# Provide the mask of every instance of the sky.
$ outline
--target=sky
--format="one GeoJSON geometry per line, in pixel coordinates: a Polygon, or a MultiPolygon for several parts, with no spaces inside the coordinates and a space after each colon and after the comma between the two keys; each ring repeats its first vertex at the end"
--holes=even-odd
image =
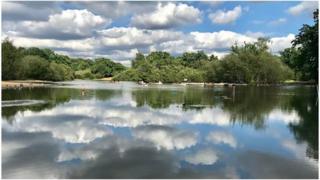
{"type": "Polygon", "coordinates": [[[226,2],[218,1],[200,1],[196,2],[186,1],[158,1],[132,2],[120,1],[114,2],[56,1],[7,1],[2,3],[2,39],[8,37],[16,46],[49,48],[58,53],[68,55],[72,57],[90,58],[105,57],[124,64],[129,64],[137,52],[147,54],[153,51],[167,51],[176,57],[187,51],[203,51],[209,55],[213,54],[221,58],[228,53],[232,45],[236,43],[241,45],[245,42],[255,42],[259,36],[270,38],[269,46],[272,53],[277,54],[283,49],[291,46],[291,42],[303,24],[313,24],[312,13],[318,6],[318,1],[307,1],[303,2],[297,1],[284,2],[230,1],[226,2]]]}

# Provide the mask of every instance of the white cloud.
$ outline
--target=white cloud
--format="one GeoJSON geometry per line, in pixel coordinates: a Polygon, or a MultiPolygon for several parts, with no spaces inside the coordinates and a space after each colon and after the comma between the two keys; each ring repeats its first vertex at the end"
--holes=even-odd
{"type": "MultiPolygon", "coordinates": [[[[111,54],[108,54],[108,57],[114,60],[129,59],[134,59],[134,58],[138,52],[139,52],[137,48],[133,48],[135,49],[131,49],[127,51],[117,50],[112,51],[111,54]]],[[[104,55],[99,55],[102,56],[104,55]]]]}
{"type": "Polygon", "coordinates": [[[94,45],[95,41],[91,38],[78,40],[65,40],[47,39],[43,39],[31,38],[15,36],[8,36],[4,35],[4,37],[10,37],[10,38],[16,46],[21,47],[36,47],[45,48],[60,49],[64,49],[80,51],[91,51],[94,49],[94,45]]]}
{"type": "Polygon", "coordinates": [[[200,23],[202,21],[201,18],[201,11],[196,8],[193,7],[186,4],[180,3],[179,4],[169,3],[166,4],[158,3],[157,9],[153,12],[134,15],[131,20],[132,25],[137,27],[149,29],[163,29],[170,28],[183,25],[190,24],[200,23]]]}
{"type": "Polygon", "coordinates": [[[289,34],[286,36],[278,37],[274,37],[270,39],[270,41],[269,46],[272,53],[276,54],[285,49],[286,48],[291,47],[291,42],[294,40],[295,36],[294,34],[289,34]]]}
{"type": "Polygon", "coordinates": [[[211,165],[215,163],[218,159],[217,153],[214,150],[210,149],[206,148],[208,149],[202,149],[197,151],[196,153],[189,155],[185,157],[185,161],[186,161],[192,164],[198,165],[202,164],[203,165],[211,165]]]}
{"type": "Polygon", "coordinates": [[[155,144],[158,149],[163,148],[170,150],[175,149],[183,149],[188,148],[195,145],[197,142],[197,133],[192,132],[185,130],[178,129],[170,127],[162,126],[143,126],[145,127],[141,127],[134,130],[133,135],[136,139],[137,138],[149,141],[155,144]]]}
{"type": "Polygon", "coordinates": [[[52,27],[62,28],[62,32],[70,33],[85,34],[86,34],[90,33],[92,29],[103,25],[112,23],[110,19],[105,19],[100,16],[95,15],[87,10],[85,9],[83,10],[65,10],[63,11],[59,14],[50,15],[49,18],[49,22],[52,27]]]}
{"type": "Polygon", "coordinates": [[[217,32],[192,32],[190,33],[193,37],[197,46],[200,48],[209,48],[207,47],[216,48],[229,48],[237,42],[237,43],[242,44],[245,42],[249,43],[250,42],[254,42],[256,38],[254,38],[244,35],[230,31],[219,31],[217,32]]]}
{"type": "Polygon", "coordinates": [[[223,143],[229,145],[231,147],[235,148],[237,146],[237,142],[233,135],[227,132],[223,131],[214,131],[210,132],[206,138],[206,140],[215,144],[223,143]]]}
{"type": "Polygon", "coordinates": [[[210,13],[209,16],[210,20],[214,23],[219,24],[227,24],[231,23],[235,21],[240,17],[242,13],[242,9],[241,6],[236,6],[233,10],[227,11],[219,10],[213,13],[210,13]]]}
{"type": "Polygon", "coordinates": [[[293,15],[299,15],[303,13],[309,13],[313,12],[317,7],[318,9],[318,1],[304,1],[300,3],[295,6],[290,7],[287,11],[289,13],[293,15]]]}
{"type": "Polygon", "coordinates": [[[183,35],[183,33],[175,31],[163,30],[152,30],[140,29],[133,27],[113,27],[113,28],[102,30],[98,32],[101,37],[100,41],[103,46],[112,47],[118,46],[125,47],[133,47],[135,48],[143,46],[150,45],[167,41],[174,40],[181,38],[183,35]]]}
{"type": "MultiPolygon", "coordinates": [[[[92,36],[93,32],[100,28],[110,24],[112,20],[106,19],[100,16],[95,15],[84,8],[83,10],[65,10],[60,13],[50,15],[48,21],[23,21],[15,23],[6,24],[6,28],[15,33],[14,35],[18,35],[28,37],[50,39],[59,39],[63,40],[74,39],[80,39],[86,37],[92,36]]],[[[7,34],[10,35],[10,33],[7,34]]]]}

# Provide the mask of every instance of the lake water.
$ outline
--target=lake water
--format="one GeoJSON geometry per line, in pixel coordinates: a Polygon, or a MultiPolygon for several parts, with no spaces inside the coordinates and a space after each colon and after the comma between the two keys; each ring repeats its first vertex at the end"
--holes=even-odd
{"type": "Polygon", "coordinates": [[[139,86],[134,83],[111,83],[95,81],[71,81],[68,86],[12,90],[2,90],[2,178],[318,178],[318,112],[317,89],[311,86],[265,87],[225,87],[205,88],[196,86],[166,85],[139,86]]]}

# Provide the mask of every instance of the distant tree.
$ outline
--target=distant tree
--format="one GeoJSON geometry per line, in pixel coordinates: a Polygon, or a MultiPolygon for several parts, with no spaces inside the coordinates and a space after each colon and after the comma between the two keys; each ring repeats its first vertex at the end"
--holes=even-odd
{"type": "Polygon", "coordinates": [[[210,54],[209,61],[214,61],[218,60],[218,57],[213,54],[211,56],[210,54]]]}
{"type": "Polygon", "coordinates": [[[203,51],[198,51],[196,52],[187,52],[182,54],[182,60],[186,66],[195,68],[199,68],[201,65],[201,61],[208,61],[209,58],[208,57],[203,51]]]}
{"type": "Polygon", "coordinates": [[[22,58],[22,63],[24,68],[21,70],[23,75],[24,79],[32,79],[47,80],[48,76],[46,75],[48,74],[49,62],[39,56],[29,55],[26,56],[22,58]]]}
{"type": "Polygon", "coordinates": [[[301,56],[301,51],[296,48],[292,47],[284,49],[281,53],[280,51],[280,57],[283,63],[284,63],[291,68],[294,72],[294,78],[296,79],[300,79],[301,75],[301,71],[300,73],[301,67],[302,67],[304,62],[303,63],[303,59],[301,56]]]}
{"type": "Polygon", "coordinates": [[[103,58],[100,58],[96,59],[94,64],[93,65],[91,69],[93,73],[97,75],[97,77],[110,77],[121,71],[125,70],[125,68],[122,64],[114,62],[109,59],[103,58]]]}
{"type": "Polygon", "coordinates": [[[5,80],[13,80],[19,78],[17,72],[18,74],[18,70],[17,67],[19,66],[20,62],[20,55],[19,51],[7,37],[2,43],[2,79],[5,80]]]}
{"type": "Polygon", "coordinates": [[[142,79],[141,80],[139,72],[135,69],[132,68],[128,69],[119,73],[112,78],[113,80],[120,81],[141,81],[142,79]]]}
{"type": "Polygon", "coordinates": [[[140,63],[141,62],[145,61],[145,57],[142,53],[138,52],[137,54],[136,52],[136,56],[134,60],[132,60],[132,67],[137,67],[140,63]]]}
{"type": "Polygon", "coordinates": [[[257,42],[251,43],[246,43],[242,46],[239,46],[236,44],[232,47],[231,54],[228,55],[223,59],[218,67],[217,74],[219,81],[244,83],[275,83],[286,80],[285,78],[289,77],[291,73],[287,66],[282,63],[279,58],[268,52],[268,48],[267,43],[269,39],[259,38],[257,42]]]}
{"type": "Polygon", "coordinates": [[[245,62],[240,59],[235,55],[234,54],[230,54],[223,59],[219,65],[216,73],[217,81],[222,82],[241,83],[250,83],[252,75],[249,68],[245,63],[245,62]]]}

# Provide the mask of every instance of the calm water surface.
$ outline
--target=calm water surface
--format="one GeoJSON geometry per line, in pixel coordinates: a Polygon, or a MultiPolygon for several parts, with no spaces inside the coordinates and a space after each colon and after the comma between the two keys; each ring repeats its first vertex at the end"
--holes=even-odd
{"type": "Polygon", "coordinates": [[[2,90],[2,178],[318,178],[318,110],[317,91],[315,87],[238,87],[234,88],[224,87],[207,88],[176,85],[156,85],[144,87],[131,83],[110,83],[95,81],[71,81],[69,86],[12,90],[2,90]]]}

